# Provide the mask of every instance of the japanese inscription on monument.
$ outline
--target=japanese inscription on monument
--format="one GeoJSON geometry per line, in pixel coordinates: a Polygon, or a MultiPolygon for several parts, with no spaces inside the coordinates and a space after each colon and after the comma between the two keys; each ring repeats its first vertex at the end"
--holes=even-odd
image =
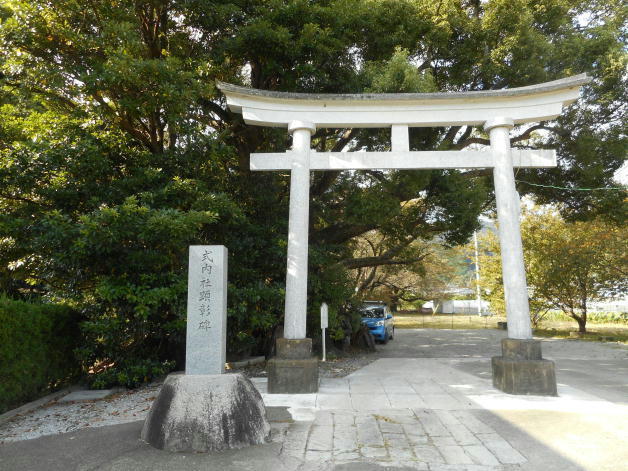
{"type": "Polygon", "coordinates": [[[190,246],[189,253],[187,320],[186,366],[186,375],[199,375],[222,374],[224,370],[226,351],[226,312],[227,290],[227,249],[223,246],[190,246]]]}

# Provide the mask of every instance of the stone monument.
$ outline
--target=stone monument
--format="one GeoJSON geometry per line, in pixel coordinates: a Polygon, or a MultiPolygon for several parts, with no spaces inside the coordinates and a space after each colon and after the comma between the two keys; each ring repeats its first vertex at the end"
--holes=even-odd
{"type": "Polygon", "coordinates": [[[311,341],[306,337],[308,239],[310,170],[493,168],[508,323],[508,339],[502,345],[503,355],[493,360],[494,386],[511,393],[556,395],[556,387],[553,362],[542,359],[540,345],[532,339],[527,290],[519,223],[520,200],[516,191],[513,168],[556,167],[555,151],[549,150],[528,150],[510,149],[510,131],[516,124],[549,120],[559,116],[563,107],[577,100],[581,86],[591,79],[584,74],[536,85],[502,90],[437,93],[365,94],[313,94],[264,91],[218,82],[231,110],[242,114],[246,124],[287,128],[293,137],[292,149],[285,153],[251,154],[251,170],[291,170],[284,337],[277,342],[277,358],[269,363],[269,393],[313,392],[318,384],[316,362],[311,356],[311,341]],[[484,126],[490,137],[490,149],[486,151],[409,151],[409,127],[460,126],[484,126]],[[317,128],[347,128],[386,127],[391,129],[391,152],[317,152],[311,149],[310,140],[317,128]]]}
{"type": "Polygon", "coordinates": [[[177,452],[206,452],[266,443],[270,430],[261,396],[251,382],[241,374],[224,374],[226,347],[227,265],[227,249],[223,246],[191,246],[189,254],[186,361],[185,373],[176,373],[168,376],[149,412],[141,434],[142,439],[157,448],[177,452]]]}
{"type": "Polygon", "coordinates": [[[190,375],[216,375],[224,373],[226,357],[226,320],[227,292],[227,249],[223,246],[191,246],[189,252],[186,347],[186,357],[185,374],[190,375]]]}

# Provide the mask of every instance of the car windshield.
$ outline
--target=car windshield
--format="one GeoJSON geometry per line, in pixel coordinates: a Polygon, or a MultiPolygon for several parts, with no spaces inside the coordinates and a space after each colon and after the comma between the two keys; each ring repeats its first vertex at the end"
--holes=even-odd
{"type": "Polygon", "coordinates": [[[371,318],[384,318],[385,313],[384,312],[384,308],[378,308],[362,309],[361,312],[362,317],[371,318]]]}

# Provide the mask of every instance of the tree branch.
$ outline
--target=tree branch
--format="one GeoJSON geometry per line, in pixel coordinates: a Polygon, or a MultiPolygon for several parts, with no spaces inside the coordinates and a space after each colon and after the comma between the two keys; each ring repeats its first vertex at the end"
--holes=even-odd
{"type": "Polygon", "coordinates": [[[313,242],[325,244],[339,244],[358,236],[378,227],[375,223],[371,224],[353,225],[346,225],[341,223],[323,229],[313,234],[313,242]]]}
{"type": "Polygon", "coordinates": [[[468,139],[471,134],[473,130],[473,126],[467,126],[465,130],[462,135],[455,144],[454,147],[455,149],[459,150],[463,148],[462,143],[467,139],[468,139]]]}
{"type": "Polygon", "coordinates": [[[439,146],[441,148],[449,148],[453,143],[453,141],[456,135],[461,128],[463,126],[451,126],[444,137],[439,146]]]}
{"type": "Polygon", "coordinates": [[[30,85],[26,85],[19,82],[8,81],[4,82],[9,86],[16,88],[20,88],[23,87],[29,90],[33,93],[45,96],[54,100],[61,104],[65,105],[71,109],[76,109],[78,106],[78,104],[69,98],[63,96],[52,92],[48,90],[30,85]]]}
{"type": "MultiPolygon", "coordinates": [[[[460,150],[472,144],[490,145],[490,140],[488,139],[477,137],[469,137],[473,128],[469,126],[463,135],[455,145],[456,149],[460,150]]],[[[510,139],[511,145],[520,141],[529,139],[532,133],[537,130],[544,129],[553,132],[558,132],[554,127],[547,126],[545,122],[542,122],[527,129],[521,134],[510,139]]]]}
{"type": "Polygon", "coordinates": [[[198,101],[201,106],[206,109],[215,114],[225,123],[229,123],[233,121],[233,115],[227,110],[226,110],[216,103],[208,99],[204,98],[200,98],[198,101]]]}
{"type": "Polygon", "coordinates": [[[476,137],[470,137],[460,141],[456,144],[456,148],[459,150],[464,148],[472,144],[490,145],[490,141],[488,139],[476,137]]]}
{"type": "MultiPolygon", "coordinates": [[[[322,171],[320,176],[311,187],[311,193],[312,197],[320,196],[331,187],[341,173],[340,171],[322,171]]],[[[345,130],[332,147],[331,152],[340,152],[354,137],[358,129],[353,128],[351,129],[345,130]]]]}
{"type": "Polygon", "coordinates": [[[510,139],[511,144],[524,140],[529,139],[531,133],[537,130],[541,129],[552,130],[552,128],[546,126],[544,122],[539,123],[539,124],[532,126],[526,130],[521,134],[518,136],[514,137],[510,139]]]}
{"type": "Polygon", "coordinates": [[[358,289],[361,292],[365,291],[372,283],[376,275],[377,271],[377,266],[371,268],[370,274],[366,277],[366,278],[360,285],[358,289]]]}
{"type": "Polygon", "coordinates": [[[352,269],[367,267],[372,267],[386,265],[403,265],[417,262],[422,260],[429,254],[425,253],[413,258],[395,259],[395,257],[415,239],[409,238],[401,243],[391,248],[381,255],[377,256],[347,259],[340,262],[342,264],[347,268],[352,269]]]}
{"type": "Polygon", "coordinates": [[[376,257],[366,257],[344,260],[341,262],[347,269],[353,269],[367,267],[373,267],[387,265],[402,265],[419,262],[421,259],[393,259],[384,255],[376,257]]]}
{"type": "Polygon", "coordinates": [[[0,199],[4,199],[24,202],[40,206],[47,207],[52,207],[53,205],[36,201],[25,197],[16,196],[12,195],[8,195],[0,193],[0,199]]]}

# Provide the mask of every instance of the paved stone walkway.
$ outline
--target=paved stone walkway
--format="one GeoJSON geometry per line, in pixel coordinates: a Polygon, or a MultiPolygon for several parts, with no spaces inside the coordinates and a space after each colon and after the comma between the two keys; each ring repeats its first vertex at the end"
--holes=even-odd
{"type": "Polygon", "coordinates": [[[476,418],[468,411],[453,411],[422,409],[390,409],[380,413],[343,411],[318,411],[313,422],[297,422],[287,429],[281,453],[308,461],[344,463],[365,460],[400,466],[410,466],[416,469],[447,469],[447,465],[456,465],[448,469],[464,469],[485,470],[502,469],[501,464],[519,464],[528,461],[491,427],[476,418]]]}
{"type": "MultiPolygon", "coordinates": [[[[471,357],[407,358],[392,356],[379,359],[345,378],[322,378],[318,394],[290,395],[266,394],[266,378],[255,378],[254,382],[262,394],[266,405],[287,407],[295,422],[290,424],[275,425],[275,440],[282,443],[281,455],[304,460],[306,464],[335,465],[358,462],[379,464],[383,466],[403,466],[418,470],[497,471],[537,468],[530,462],[534,446],[527,437],[524,441],[506,437],[484,419],[519,411],[573,416],[584,411],[590,414],[627,416],[628,408],[559,381],[559,397],[515,396],[502,393],[492,387],[490,376],[490,359],[479,355],[471,357]]],[[[617,350],[618,358],[626,354],[626,349],[617,350]]],[[[396,347],[392,341],[390,346],[382,346],[393,351],[396,347]]],[[[487,348],[494,348],[494,342],[487,342],[487,348]]],[[[404,333],[408,341],[412,332],[404,333]]],[[[476,342],[479,348],[484,349],[481,342],[476,342]]]]}
{"type": "Polygon", "coordinates": [[[470,393],[497,393],[484,380],[462,373],[445,359],[439,368],[434,368],[434,359],[381,359],[345,378],[322,379],[319,393],[295,396],[265,394],[265,379],[256,379],[256,385],[262,392],[267,405],[287,405],[296,422],[281,429],[282,454],[312,462],[336,464],[363,461],[428,470],[473,470],[478,471],[518,469],[517,465],[527,462],[526,458],[494,429],[473,414],[473,409],[479,407],[468,397],[470,393]]]}

